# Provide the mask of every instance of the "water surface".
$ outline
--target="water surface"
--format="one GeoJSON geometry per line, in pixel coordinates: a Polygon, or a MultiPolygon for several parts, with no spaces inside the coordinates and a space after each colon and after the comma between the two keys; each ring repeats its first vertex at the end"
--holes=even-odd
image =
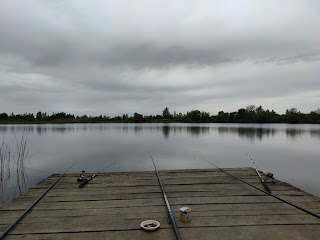
{"type": "MultiPolygon", "coordinates": [[[[255,162],[257,167],[264,172],[272,172],[277,179],[284,181],[313,194],[320,196],[320,159],[320,125],[261,124],[53,124],[45,125],[0,125],[0,139],[7,143],[15,155],[16,139],[20,139],[22,135],[26,136],[31,158],[25,162],[25,170],[27,175],[25,188],[29,187],[51,174],[64,172],[71,163],[78,161],[76,165],[69,171],[78,173],[82,170],[89,172],[97,172],[106,165],[116,161],[116,165],[106,171],[136,171],[153,170],[150,154],[155,158],[158,169],[189,169],[212,168],[205,160],[211,161],[220,167],[248,167],[252,166],[246,154],[247,152],[255,162]]],[[[2,199],[9,199],[20,192],[16,182],[22,182],[14,171],[15,167],[12,160],[11,172],[13,171],[4,191],[2,191],[2,199]]]]}

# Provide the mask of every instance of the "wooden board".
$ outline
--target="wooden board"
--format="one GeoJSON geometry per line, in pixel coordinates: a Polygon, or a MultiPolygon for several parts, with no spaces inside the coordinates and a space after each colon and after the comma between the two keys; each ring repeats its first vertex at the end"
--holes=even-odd
{"type": "MultiPolygon", "coordinates": [[[[172,227],[167,221],[167,211],[155,172],[140,172],[104,173],[98,176],[82,189],[78,188],[77,178],[78,174],[66,174],[46,195],[16,226],[4,239],[131,239],[175,239],[172,227]],[[147,219],[155,219],[161,223],[161,228],[154,232],[146,232],[140,228],[140,223],[147,219]]],[[[239,181],[216,169],[159,171],[180,232],[182,239],[210,239],[214,236],[219,239],[320,239],[320,220],[259,191],[239,181]],[[179,221],[179,209],[183,206],[189,206],[192,210],[191,214],[192,218],[191,222],[185,223],[179,221]]],[[[60,174],[54,174],[28,190],[25,194],[15,199],[0,210],[0,232],[4,231],[16,219],[58,178],[60,174]]],[[[278,181],[274,184],[269,184],[273,194],[316,213],[320,214],[320,199],[302,191],[286,183],[278,181]]],[[[257,187],[262,188],[261,184],[254,170],[250,168],[224,169],[257,187]]]]}

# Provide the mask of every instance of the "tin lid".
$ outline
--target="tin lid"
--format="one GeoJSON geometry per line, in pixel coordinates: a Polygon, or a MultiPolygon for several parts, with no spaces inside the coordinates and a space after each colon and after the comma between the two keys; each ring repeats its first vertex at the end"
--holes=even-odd
{"type": "Polygon", "coordinates": [[[182,212],[190,212],[191,210],[191,208],[187,207],[181,207],[180,210],[182,212]]]}

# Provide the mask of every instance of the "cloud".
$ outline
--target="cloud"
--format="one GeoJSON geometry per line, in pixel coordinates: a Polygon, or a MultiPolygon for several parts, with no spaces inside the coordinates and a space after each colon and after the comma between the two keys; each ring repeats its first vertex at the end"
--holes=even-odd
{"type": "Polygon", "coordinates": [[[159,113],[166,105],[179,111],[185,111],[196,108],[214,113],[220,110],[233,111],[250,104],[262,105],[280,112],[291,107],[301,107],[301,111],[310,111],[319,107],[319,82],[320,56],[319,39],[320,5],[318,1],[301,1],[295,0],[273,1],[256,1],[250,0],[238,2],[220,1],[147,1],[140,1],[138,5],[124,1],[30,1],[26,2],[5,0],[0,2],[0,30],[1,34],[0,49],[0,111],[10,112],[63,111],[74,113],[103,114],[116,114],[138,112],[149,114],[159,113]],[[312,92],[313,98],[307,98],[312,92]]]}

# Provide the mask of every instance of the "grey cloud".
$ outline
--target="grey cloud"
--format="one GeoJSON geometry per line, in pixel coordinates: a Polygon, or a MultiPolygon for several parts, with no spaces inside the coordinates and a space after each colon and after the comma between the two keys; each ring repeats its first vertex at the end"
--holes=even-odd
{"type": "MultiPolygon", "coordinates": [[[[275,99],[283,99],[290,104],[291,99],[307,96],[312,91],[320,91],[318,78],[320,66],[319,33],[314,29],[319,29],[320,10],[318,1],[295,1],[283,0],[276,5],[269,1],[260,2],[248,0],[241,3],[236,2],[231,6],[222,1],[205,1],[201,4],[195,1],[155,1],[145,2],[138,8],[121,1],[92,1],[88,2],[70,1],[33,1],[29,3],[5,0],[0,3],[0,101],[0,111],[36,111],[40,108],[49,111],[66,111],[93,114],[138,111],[145,113],[154,113],[165,106],[177,107],[177,112],[197,108],[213,112],[220,106],[235,110],[239,105],[249,103],[259,105],[259,99],[264,99],[264,103],[273,106],[275,99]],[[21,10],[16,12],[17,3],[21,10]]],[[[311,100],[305,97],[304,111],[316,108],[319,97],[311,100]]]]}
{"type": "MultiPolygon", "coordinates": [[[[77,3],[66,3],[50,4],[46,2],[39,2],[33,12],[30,6],[18,16],[13,13],[5,13],[4,9],[0,18],[0,28],[3,35],[0,44],[0,51],[21,56],[37,66],[51,67],[58,67],[62,65],[79,66],[90,64],[117,66],[122,65],[136,67],[145,67],[175,64],[204,64],[208,65],[238,60],[243,61],[247,59],[263,59],[267,57],[275,59],[290,57],[296,53],[297,49],[308,51],[308,48],[317,47],[316,43],[319,36],[307,27],[314,18],[315,12],[310,6],[301,5],[301,16],[297,15],[293,19],[294,13],[280,9],[286,15],[280,16],[273,12],[269,13],[271,18],[258,16],[264,10],[256,3],[258,14],[249,12],[245,15],[240,7],[239,12],[234,13],[234,18],[226,18],[220,19],[215,15],[209,15],[216,4],[209,5],[201,8],[206,17],[202,18],[195,12],[196,20],[186,24],[184,18],[177,19],[167,12],[163,12],[164,17],[168,17],[168,21],[153,19],[150,13],[146,14],[150,23],[144,22],[142,17],[134,15],[134,12],[118,17],[111,13],[107,17],[102,14],[95,4],[90,5],[88,10],[96,10],[106,22],[102,24],[96,21],[95,17],[80,9],[77,3]],[[247,22],[251,17],[259,18],[257,22],[247,22]],[[134,29],[139,29],[145,25],[145,33],[134,29]],[[128,22],[125,26],[121,21],[128,22]],[[299,28],[292,31],[291,27],[299,28]],[[112,21],[120,25],[114,25],[112,21]]],[[[150,6],[150,10],[154,10],[157,4],[150,6]]],[[[189,7],[190,11],[195,3],[191,3],[189,7]]],[[[272,9],[271,3],[266,9],[272,9]]],[[[299,7],[292,4],[293,9],[299,7]]],[[[101,9],[105,8],[102,3],[101,9]]]]}
{"type": "Polygon", "coordinates": [[[279,64],[286,64],[298,62],[307,62],[320,61],[320,52],[318,51],[316,51],[312,53],[306,53],[300,54],[290,57],[280,58],[276,60],[279,64]]]}

